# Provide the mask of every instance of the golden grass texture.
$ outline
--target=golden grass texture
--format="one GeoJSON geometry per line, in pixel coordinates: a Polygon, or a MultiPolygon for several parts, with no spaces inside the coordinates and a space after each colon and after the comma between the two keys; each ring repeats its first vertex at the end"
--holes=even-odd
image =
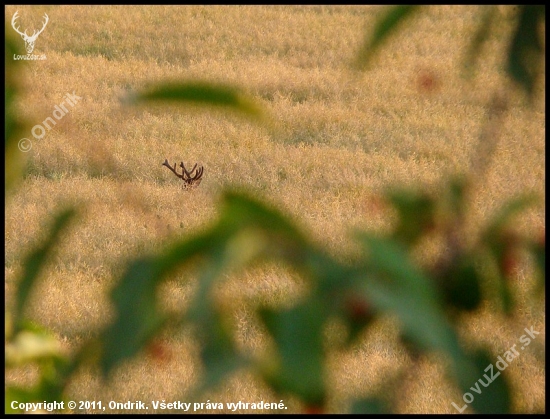
{"type": "MultiPolygon", "coordinates": [[[[51,21],[36,42],[35,53],[47,55],[47,60],[27,62],[23,76],[25,91],[19,102],[19,113],[33,126],[46,120],[68,92],[83,98],[40,140],[28,132],[33,148],[27,155],[27,171],[17,191],[6,198],[5,271],[6,304],[10,306],[24,253],[39,239],[52,216],[63,204],[81,204],[81,216],[62,242],[28,308],[29,315],[54,331],[68,350],[74,349],[109,319],[111,307],[106,296],[127,260],[203,229],[216,218],[219,193],[227,186],[242,186],[280,207],[327,250],[344,257],[355,249],[349,234],[353,228],[388,230],[392,217],[376,203],[382,189],[393,184],[433,188],[453,173],[466,172],[484,121],[490,96],[505,84],[503,60],[504,28],[498,28],[482,51],[483,60],[473,80],[462,79],[460,70],[469,38],[479,19],[474,6],[430,6],[384,46],[370,71],[354,74],[349,67],[362,41],[383,9],[378,6],[6,6],[6,26],[17,9],[21,28],[37,26],[45,12],[51,21]],[[266,125],[217,111],[168,106],[128,107],[119,98],[163,80],[200,80],[240,86],[264,108],[273,123],[266,125]],[[200,187],[183,192],[177,178],[161,165],[165,158],[171,162],[200,163],[206,168],[200,187]]],[[[513,89],[495,155],[483,178],[476,179],[470,213],[473,232],[504,202],[522,192],[532,191],[540,196],[540,205],[519,218],[516,226],[526,233],[540,235],[544,228],[544,94],[539,94],[533,108],[528,108],[521,94],[513,89]]],[[[198,375],[197,350],[186,330],[159,338],[163,356],[144,355],[120,367],[113,382],[103,388],[96,371],[82,371],[67,391],[72,400],[144,400],[182,400],[198,375]]],[[[411,362],[397,341],[395,322],[386,318],[369,331],[350,352],[331,354],[329,364],[330,412],[342,412],[350,398],[373,394],[380,380],[411,362]]],[[[305,291],[299,277],[279,266],[262,266],[228,278],[220,293],[228,300],[240,345],[256,352],[266,348],[265,335],[245,302],[255,298],[275,305],[287,303],[305,291]]],[[[404,380],[404,396],[395,410],[413,413],[455,413],[450,401],[460,402],[462,394],[444,377],[441,359],[421,359],[414,374],[404,380]]],[[[544,411],[544,368],[527,349],[509,370],[515,411],[544,411]]],[[[487,307],[465,320],[464,337],[492,345],[495,357],[520,337],[502,316],[487,307]]],[[[214,402],[278,402],[282,399],[245,371],[208,396],[214,402]]],[[[184,308],[197,282],[192,273],[180,272],[165,285],[166,308],[176,310],[184,308]]],[[[520,328],[534,326],[544,342],[544,307],[527,307],[518,314],[520,328]]],[[[522,299],[532,285],[528,265],[518,273],[518,294],[522,299]]],[[[30,382],[33,370],[7,374],[8,382],[30,382]]],[[[302,411],[298,401],[284,398],[288,413],[302,411]]],[[[498,7],[502,16],[510,15],[510,8],[498,7]]],[[[537,89],[544,93],[543,79],[537,89]]]]}

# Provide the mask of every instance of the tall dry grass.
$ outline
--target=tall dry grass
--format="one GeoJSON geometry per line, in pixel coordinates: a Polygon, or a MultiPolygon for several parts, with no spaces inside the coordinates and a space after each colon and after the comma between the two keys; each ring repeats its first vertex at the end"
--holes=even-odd
{"type": "MultiPolygon", "coordinates": [[[[16,193],[7,197],[5,221],[5,273],[6,305],[10,305],[24,253],[38,238],[51,216],[63,203],[82,204],[81,219],[65,238],[29,308],[30,315],[55,332],[69,351],[75,348],[109,319],[110,306],[106,295],[127,260],[206,226],[215,216],[218,193],[228,185],[241,185],[281,207],[327,249],[343,257],[354,249],[348,234],[353,227],[387,229],[392,218],[375,203],[378,192],[389,184],[433,186],[452,173],[466,171],[480,131],[489,96],[505,82],[501,60],[505,39],[497,33],[483,51],[483,64],[472,82],[461,79],[459,70],[469,37],[478,20],[473,6],[435,6],[413,19],[406,34],[390,40],[369,72],[357,74],[348,70],[362,39],[381,9],[373,6],[6,6],[6,25],[18,9],[22,28],[36,26],[46,11],[51,22],[37,40],[35,52],[46,54],[48,60],[29,62],[23,75],[25,90],[19,104],[20,114],[33,125],[42,123],[69,91],[83,98],[41,139],[33,138],[24,179],[16,193]],[[225,113],[170,107],[128,108],[120,100],[126,93],[159,81],[196,79],[234,84],[255,97],[274,121],[270,127],[225,113]],[[183,193],[176,178],[160,165],[165,160],[203,163],[206,171],[199,189],[183,193]]],[[[533,110],[514,92],[492,165],[478,182],[470,216],[474,228],[486,220],[501,203],[528,189],[544,197],[544,95],[539,94],[533,110]]],[[[83,371],[69,388],[69,398],[76,400],[183,400],[198,373],[196,349],[185,333],[162,337],[163,360],[146,355],[120,368],[114,381],[104,388],[96,371],[83,371]]],[[[398,344],[393,322],[378,323],[351,352],[333,354],[330,367],[331,411],[342,411],[349,397],[374,393],[380,380],[410,361],[398,344]]],[[[278,266],[267,266],[231,278],[223,291],[239,309],[234,322],[241,344],[253,351],[266,346],[261,328],[242,302],[246,296],[281,305],[304,291],[300,278],[278,266]]],[[[415,377],[407,379],[407,396],[397,408],[401,412],[451,413],[462,395],[445,379],[438,359],[422,359],[415,377]]],[[[512,366],[514,409],[531,412],[544,410],[544,372],[528,350],[512,366]]],[[[504,351],[517,340],[506,321],[488,306],[464,322],[464,333],[504,351]]],[[[212,402],[280,401],[255,378],[243,372],[209,398],[212,402]]],[[[165,287],[167,309],[185,306],[196,284],[192,273],[180,273],[165,287]]],[[[517,220],[520,229],[536,235],[544,230],[544,204],[517,220]]],[[[540,330],[543,341],[545,320],[542,306],[518,314],[522,325],[540,330]]],[[[518,277],[518,295],[525,295],[531,283],[527,267],[518,277]]],[[[7,376],[8,381],[25,382],[33,378],[32,370],[7,376]]],[[[294,400],[284,400],[291,413],[301,409],[294,400]]],[[[507,16],[510,9],[501,6],[500,12],[507,16]]]]}

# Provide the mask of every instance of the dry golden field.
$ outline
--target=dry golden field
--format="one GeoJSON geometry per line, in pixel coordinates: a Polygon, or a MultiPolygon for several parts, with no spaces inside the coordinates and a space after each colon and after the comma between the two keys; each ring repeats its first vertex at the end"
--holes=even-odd
{"type": "MultiPolygon", "coordinates": [[[[14,193],[6,198],[5,233],[5,304],[10,305],[24,254],[40,238],[54,213],[65,204],[80,204],[80,217],[62,243],[36,291],[27,313],[54,332],[69,353],[109,319],[111,309],[107,296],[126,261],[204,228],[217,216],[217,199],[226,185],[240,185],[282,209],[329,251],[342,256],[354,249],[349,233],[352,228],[387,230],[392,218],[376,205],[376,195],[388,185],[436,186],[450,174],[467,171],[483,123],[489,98],[505,83],[502,60],[504,36],[493,36],[483,50],[482,62],[474,79],[464,80],[460,71],[465,49],[478,17],[473,6],[431,6],[384,46],[369,72],[356,73],[350,67],[360,45],[382,8],[373,6],[5,6],[7,28],[16,9],[21,27],[38,28],[45,12],[51,20],[36,42],[35,54],[46,54],[47,60],[27,62],[22,76],[24,91],[18,108],[31,127],[42,123],[69,92],[81,98],[58,123],[39,140],[28,134],[33,146],[27,154],[25,175],[14,193]],[[214,110],[170,106],[132,107],[119,100],[130,92],[164,80],[203,80],[237,85],[258,101],[270,119],[269,124],[214,110]],[[202,163],[206,171],[197,189],[183,192],[177,179],[161,164],[164,160],[202,163]]],[[[492,163],[476,182],[470,214],[473,232],[500,204],[522,192],[533,191],[540,197],[540,204],[517,220],[520,230],[539,236],[544,230],[544,79],[532,109],[517,90],[510,93],[510,105],[492,163]]],[[[118,369],[113,381],[104,386],[95,370],[82,371],[67,390],[69,400],[133,401],[184,401],[198,373],[196,348],[184,332],[162,338],[163,357],[144,355],[118,369]]],[[[350,352],[335,354],[330,361],[330,412],[344,412],[350,398],[373,394],[380,380],[411,360],[400,345],[392,318],[377,323],[350,352]]],[[[234,321],[240,344],[253,351],[264,346],[262,331],[242,300],[252,297],[277,305],[298,297],[304,287],[299,278],[279,266],[260,266],[230,278],[220,293],[239,308],[234,321]]],[[[490,346],[496,357],[518,341],[518,330],[531,326],[540,332],[540,342],[544,351],[544,301],[538,305],[524,304],[512,323],[487,305],[464,321],[463,336],[490,346]]],[[[437,358],[420,360],[416,376],[405,378],[406,394],[395,411],[411,413],[455,413],[451,403],[461,401],[462,393],[444,377],[442,363],[437,358]]],[[[510,368],[514,411],[541,412],[545,410],[545,370],[535,352],[541,348],[525,351],[510,368]]],[[[204,399],[214,402],[278,402],[282,398],[272,393],[255,377],[243,372],[204,399]]],[[[183,272],[169,281],[164,289],[167,309],[185,306],[197,282],[183,272]]],[[[529,265],[518,271],[518,298],[525,302],[532,283],[529,265]]],[[[6,374],[7,382],[29,383],[34,379],[33,369],[6,374]]],[[[285,399],[288,414],[303,409],[296,400],[285,399]]],[[[508,6],[499,11],[509,15],[508,6]]]]}

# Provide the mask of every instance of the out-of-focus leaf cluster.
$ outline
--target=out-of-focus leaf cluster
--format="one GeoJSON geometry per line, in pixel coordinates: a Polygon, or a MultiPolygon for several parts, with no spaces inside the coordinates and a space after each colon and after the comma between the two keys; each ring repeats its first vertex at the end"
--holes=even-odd
{"type": "MultiPolygon", "coordinates": [[[[365,252],[352,265],[339,262],[309,240],[281,213],[245,194],[228,192],[223,196],[219,221],[203,233],[173,245],[157,255],[143,258],[131,265],[112,293],[116,314],[113,323],[106,328],[102,338],[101,364],[106,377],[123,361],[146,348],[153,336],[162,330],[160,310],[162,304],[155,295],[159,284],[177,268],[198,259],[202,265],[199,289],[179,324],[192,324],[201,347],[201,356],[205,373],[199,388],[204,391],[218,384],[239,368],[251,368],[276,392],[297,397],[308,406],[323,409],[327,399],[326,376],[326,343],[323,338],[323,332],[331,320],[338,319],[347,327],[348,337],[345,346],[349,345],[380,316],[391,315],[399,319],[403,340],[414,354],[436,351],[449,357],[451,362],[450,374],[464,392],[483,374],[478,358],[487,359],[489,355],[483,350],[473,353],[465,353],[456,334],[456,313],[476,310],[484,298],[485,264],[499,262],[499,255],[492,252],[491,247],[509,227],[510,216],[531,202],[526,199],[515,200],[493,218],[472,249],[458,248],[449,259],[432,267],[419,268],[412,262],[411,254],[417,241],[425,234],[445,234],[458,223],[454,217],[463,215],[459,212],[446,213],[444,209],[462,207],[463,192],[460,180],[455,180],[441,188],[446,192],[431,197],[423,193],[391,190],[386,195],[399,214],[394,231],[386,238],[363,232],[355,234],[365,252]],[[231,330],[213,297],[213,291],[229,272],[244,268],[250,264],[274,260],[292,267],[311,283],[309,295],[289,308],[273,309],[256,304],[257,313],[275,345],[275,351],[266,358],[252,359],[238,349],[231,330]],[[408,228],[411,223],[429,228],[408,228]],[[135,307],[144,308],[137,313],[135,307]]],[[[479,412],[490,412],[496,400],[502,401],[496,411],[507,411],[509,407],[509,389],[505,386],[494,386],[491,396],[478,396],[473,406],[479,412]]],[[[499,275],[497,279],[502,290],[497,302],[509,314],[513,308],[508,278],[499,275]]],[[[372,404],[358,402],[353,408],[371,410],[372,404]]],[[[515,244],[530,247],[529,241],[515,244]]],[[[385,404],[380,399],[376,407],[385,404]]]]}

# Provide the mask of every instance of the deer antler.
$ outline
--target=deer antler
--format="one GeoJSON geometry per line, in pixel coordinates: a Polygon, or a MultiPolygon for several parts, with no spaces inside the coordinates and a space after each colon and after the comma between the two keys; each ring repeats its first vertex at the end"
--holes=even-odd
{"type": "Polygon", "coordinates": [[[172,168],[168,162],[168,161],[166,158],[165,161],[163,164],[163,166],[165,166],[169,168],[177,177],[183,179],[183,175],[179,175],[176,170],[176,165],[174,162],[174,167],[172,168]]]}
{"type": "Polygon", "coordinates": [[[182,179],[190,186],[195,185],[193,186],[197,186],[200,184],[202,175],[203,173],[203,168],[201,165],[196,172],[194,176],[193,173],[197,167],[198,164],[196,163],[193,168],[189,171],[186,170],[182,161],[180,165],[181,169],[182,167],[183,175],[187,177],[182,179]]]}
{"type": "Polygon", "coordinates": [[[176,162],[173,167],[169,164],[167,158],[163,164],[163,165],[169,168],[176,176],[184,181],[184,188],[197,186],[200,184],[204,169],[201,165],[198,169],[196,163],[191,171],[187,171],[184,166],[183,162],[180,163],[180,167],[182,168],[182,174],[178,174],[176,168],[176,162]],[[198,170],[193,174],[196,168],[198,170]]]}

